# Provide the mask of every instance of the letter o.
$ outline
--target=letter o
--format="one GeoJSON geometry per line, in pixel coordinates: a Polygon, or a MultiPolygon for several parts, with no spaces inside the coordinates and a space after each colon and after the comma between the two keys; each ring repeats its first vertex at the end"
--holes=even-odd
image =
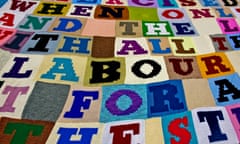
{"type": "Polygon", "coordinates": [[[133,113],[138,110],[138,109],[142,104],[142,100],[140,96],[135,92],[130,90],[119,90],[111,94],[110,98],[107,100],[105,105],[106,107],[109,111],[111,113],[114,115],[120,115],[118,116],[128,115],[132,113],[133,113]],[[132,103],[126,110],[122,110],[118,108],[117,102],[121,96],[122,96],[125,95],[129,97],[132,101],[132,103]]]}
{"type": "Polygon", "coordinates": [[[158,74],[161,70],[161,66],[156,62],[152,60],[143,60],[136,62],[132,68],[132,72],[137,76],[143,78],[150,78],[158,74]],[[146,74],[141,71],[140,69],[143,64],[147,64],[146,63],[152,66],[153,68],[152,72],[150,74],[146,74]]]}
{"type": "Polygon", "coordinates": [[[170,10],[165,10],[162,14],[163,16],[169,19],[179,19],[183,17],[184,17],[184,13],[178,10],[172,9],[168,9],[170,10]],[[176,15],[171,14],[173,13],[176,15]]]}

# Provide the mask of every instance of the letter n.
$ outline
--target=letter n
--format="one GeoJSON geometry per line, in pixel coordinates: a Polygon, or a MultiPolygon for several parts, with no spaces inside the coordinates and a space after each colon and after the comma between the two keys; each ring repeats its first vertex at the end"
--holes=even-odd
{"type": "Polygon", "coordinates": [[[127,19],[129,18],[129,14],[127,13],[129,13],[127,7],[113,6],[97,6],[95,10],[95,11],[94,17],[96,18],[113,19],[127,19]]]}

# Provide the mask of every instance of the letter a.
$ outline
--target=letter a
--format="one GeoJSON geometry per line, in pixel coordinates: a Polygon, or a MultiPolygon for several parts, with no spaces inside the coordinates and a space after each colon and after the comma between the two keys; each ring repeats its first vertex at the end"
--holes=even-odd
{"type": "Polygon", "coordinates": [[[54,57],[53,62],[55,62],[55,64],[47,73],[42,75],[41,78],[51,79],[55,79],[57,73],[62,74],[60,79],[62,80],[73,81],[75,82],[79,80],[79,79],[76,75],[74,70],[72,66],[72,60],[67,58],[55,58],[54,57]]]}

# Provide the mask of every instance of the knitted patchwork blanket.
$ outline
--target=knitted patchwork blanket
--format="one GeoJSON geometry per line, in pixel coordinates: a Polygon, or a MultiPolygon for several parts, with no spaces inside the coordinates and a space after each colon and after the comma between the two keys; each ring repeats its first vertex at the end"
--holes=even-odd
{"type": "Polygon", "coordinates": [[[0,144],[238,144],[240,140],[240,40],[240,0],[235,0],[0,0],[0,144]]]}

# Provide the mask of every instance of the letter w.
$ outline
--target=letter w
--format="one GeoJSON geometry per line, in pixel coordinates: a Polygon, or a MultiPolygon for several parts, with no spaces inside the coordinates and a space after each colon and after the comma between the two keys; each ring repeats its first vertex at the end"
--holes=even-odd
{"type": "Polygon", "coordinates": [[[19,10],[19,11],[24,12],[28,9],[32,7],[34,5],[38,3],[36,2],[29,2],[27,3],[26,1],[16,0],[12,0],[12,4],[10,8],[12,10],[20,9],[19,10]]]}

